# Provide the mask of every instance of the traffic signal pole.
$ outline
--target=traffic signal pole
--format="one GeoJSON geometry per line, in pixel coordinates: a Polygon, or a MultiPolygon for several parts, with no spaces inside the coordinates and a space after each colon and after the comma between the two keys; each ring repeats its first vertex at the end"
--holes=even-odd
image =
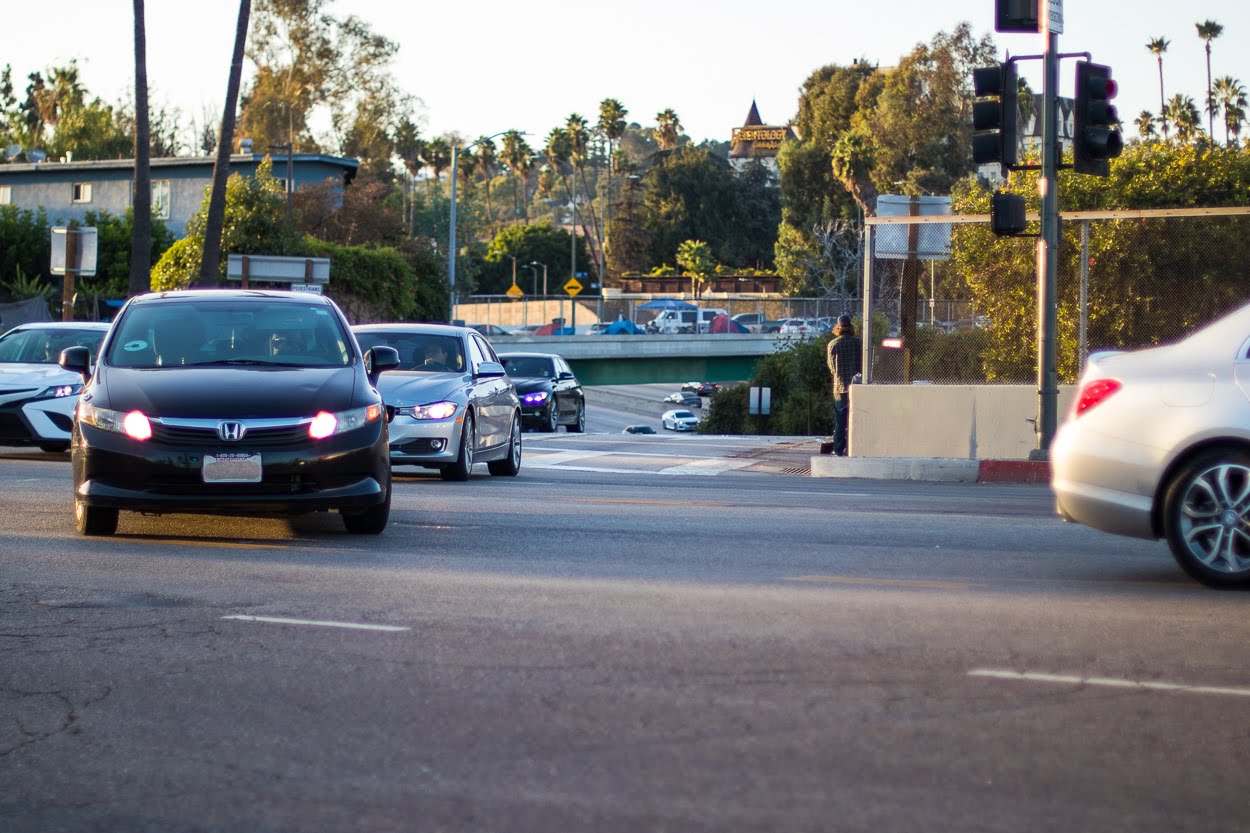
{"type": "Polygon", "coordinates": [[[1058,34],[1050,31],[1049,25],[1042,25],[1044,68],[1042,118],[1042,175],[1039,181],[1040,197],[1041,234],[1037,246],[1038,315],[1037,378],[1039,399],[1036,425],[1037,447],[1031,455],[1032,459],[1049,460],[1049,449],[1057,427],[1058,384],[1057,379],[1057,304],[1056,300],[1057,263],[1060,240],[1057,173],[1060,161],[1059,157],[1057,92],[1059,71],[1058,34]]]}

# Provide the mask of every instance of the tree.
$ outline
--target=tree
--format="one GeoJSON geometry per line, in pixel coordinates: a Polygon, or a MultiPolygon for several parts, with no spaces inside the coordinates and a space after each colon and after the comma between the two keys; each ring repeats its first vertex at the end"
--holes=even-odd
{"type": "Polygon", "coordinates": [[[498,165],[498,159],[494,142],[490,138],[483,137],[478,140],[476,157],[477,171],[485,182],[486,192],[487,224],[493,234],[495,229],[495,223],[491,201],[491,187],[493,178],[498,165]]]}
{"type": "Polygon", "coordinates": [[[1200,114],[1192,97],[1179,94],[1175,94],[1169,101],[1165,109],[1165,116],[1176,129],[1176,139],[1179,144],[1189,144],[1202,135],[1200,120],[1200,114]]]}
{"type": "Polygon", "coordinates": [[[405,118],[399,124],[395,133],[395,152],[400,158],[407,175],[407,181],[405,189],[404,223],[408,234],[412,236],[415,214],[415,188],[416,178],[425,163],[422,157],[425,152],[425,142],[420,136],[418,127],[409,119],[405,118]]]}
{"type": "Polygon", "coordinates": [[[600,102],[598,129],[608,142],[606,188],[606,198],[604,202],[604,247],[605,273],[607,256],[606,251],[610,237],[611,222],[612,188],[612,175],[615,162],[616,144],[623,135],[627,125],[624,117],[629,113],[617,99],[607,98],[600,102]]]}
{"type": "Polygon", "coordinates": [[[1160,101],[1159,118],[1164,140],[1167,141],[1168,121],[1164,115],[1165,107],[1163,72],[1163,56],[1171,42],[1162,37],[1150,39],[1146,46],[1149,51],[1156,56],[1158,65],[1160,101]]]}
{"type": "Polygon", "coordinates": [[[520,132],[514,130],[506,133],[503,137],[503,162],[508,167],[513,191],[513,217],[528,220],[528,205],[527,179],[532,166],[533,152],[520,132]],[[518,181],[521,187],[521,192],[518,196],[518,181]]]}
{"type": "Polygon", "coordinates": [[[150,291],[151,262],[150,257],[152,220],[151,201],[150,153],[144,0],[133,0],[134,24],[135,90],[134,188],[133,192],[134,226],[131,253],[128,296],[134,296],[150,291]]]}
{"type": "Polygon", "coordinates": [[[1149,141],[1157,138],[1157,132],[1155,126],[1155,118],[1154,114],[1147,110],[1142,110],[1135,121],[1139,135],[1142,140],[1149,141]]]}
{"type": "Polygon", "coordinates": [[[250,13],[250,0],[240,0],[235,42],[214,168],[210,199],[207,213],[199,271],[200,279],[210,285],[221,284],[220,262],[230,153],[232,149],[238,96],[250,13]]]}
{"type": "Polygon", "coordinates": [[[657,125],[654,132],[656,140],[661,150],[676,150],[682,128],[679,118],[673,109],[667,108],[656,115],[657,125]]]}
{"type": "Polygon", "coordinates": [[[679,245],[676,252],[676,262],[682,269],[685,275],[691,278],[692,294],[697,295],[701,293],[703,284],[716,270],[716,262],[707,243],[697,240],[686,240],[679,245]]]}
{"type": "Polygon", "coordinates": [[[595,262],[595,271],[603,278],[603,267],[598,261],[598,255],[602,250],[602,236],[594,206],[594,201],[586,182],[585,169],[588,161],[589,137],[587,120],[575,113],[569,116],[566,122],[565,129],[568,139],[568,160],[578,178],[584,201],[583,219],[588,212],[591,220],[589,232],[593,232],[596,243],[595,250],[592,254],[595,262]]]}
{"type": "Polygon", "coordinates": [[[1198,36],[1205,42],[1207,77],[1207,91],[1208,133],[1213,139],[1214,135],[1213,120],[1216,107],[1212,82],[1211,65],[1212,41],[1222,34],[1223,26],[1214,20],[1208,20],[1195,24],[1198,36]]]}
{"type": "Polygon", "coordinates": [[[1245,119],[1245,109],[1248,105],[1246,89],[1238,80],[1231,76],[1226,75],[1215,79],[1214,86],[1215,97],[1224,114],[1225,144],[1229,145],[1232,137],[1238,137],[1245,119]]]}
{"type": "MultiPolygon", "coordinates": [[[[542,222],[527,225],[521,224],[504,227],[490,242],[477,271],[477,291],[484,294],[503,294],[512,283],[514,258],[519,268],[531,263],[547,264],[552,277],[570,261],[570,250],[574,244],[565,230],[542,222]]],[[[578,257],[584,262],[586,255],[584,239],[578,238],[578,257]]],[[[522,288],[527,292],[533,292],[535,287],[531,283],[527,289],[523,283],[522,288]]]]}

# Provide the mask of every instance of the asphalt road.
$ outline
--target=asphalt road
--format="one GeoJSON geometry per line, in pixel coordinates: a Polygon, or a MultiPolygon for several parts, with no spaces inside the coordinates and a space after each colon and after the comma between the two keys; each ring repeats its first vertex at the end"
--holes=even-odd
{"type": "Polygon", "coordinates": [[[1243,633],[1247,595],[1208,591],[1184,578],[1161,544],[1109,537],[1056,520],[1045,487],[821,480],[727,462],[771,453],[730,438],[579,436],[526,434],[528,464],[520,476],[449,483],[415,471],[397,477],[391,528],[378,538],[348,536],[330,515],[285,521],[125,515],[114,539],[74,538],[65,461],[11,457],[0,461],[0,831],[589,831],[1250,830],[1244,784],[1249,756],[1250,684],[1243,633]]]}

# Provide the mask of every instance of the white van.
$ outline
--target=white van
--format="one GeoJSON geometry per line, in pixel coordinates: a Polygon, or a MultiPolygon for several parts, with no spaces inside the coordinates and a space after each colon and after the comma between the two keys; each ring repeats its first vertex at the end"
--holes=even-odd
{"type": "Polygon", "coordinates": [[[727,310],[719,308],[702,308],[698,310],[663,310],[645,327],[649,332],[665,334],[686,333],[694,333],[696,329],[696,319],[698,323],[698,333],[709,333],[712,320],[718,315],[723,314],[728,317],[727,310]]]}

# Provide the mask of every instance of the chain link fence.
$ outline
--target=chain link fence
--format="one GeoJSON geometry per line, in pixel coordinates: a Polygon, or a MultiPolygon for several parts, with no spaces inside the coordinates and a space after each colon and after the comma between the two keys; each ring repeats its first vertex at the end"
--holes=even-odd
{"type": "MultiPolygon", "coordinates": [[[[1035,237],[997,237],[990,231],[988,215],[971,216],[870,218],[866,227],[865,302],[871,314],[864,321],[867,382],[892,384],[1036,384],[1038,298],[1035,237]],[[921,225],[949,238],[949,251],[908,256],[917,246],[898,245],[899,238],[918,240],[921,225]]],[[[1090,351],[1144,348],[1176,340],[1250,301],[1250,207],[1065,213],[1062,218],[1057,285],[1057,364],[1060,384],[1075,383],[1090,351]]]]}

